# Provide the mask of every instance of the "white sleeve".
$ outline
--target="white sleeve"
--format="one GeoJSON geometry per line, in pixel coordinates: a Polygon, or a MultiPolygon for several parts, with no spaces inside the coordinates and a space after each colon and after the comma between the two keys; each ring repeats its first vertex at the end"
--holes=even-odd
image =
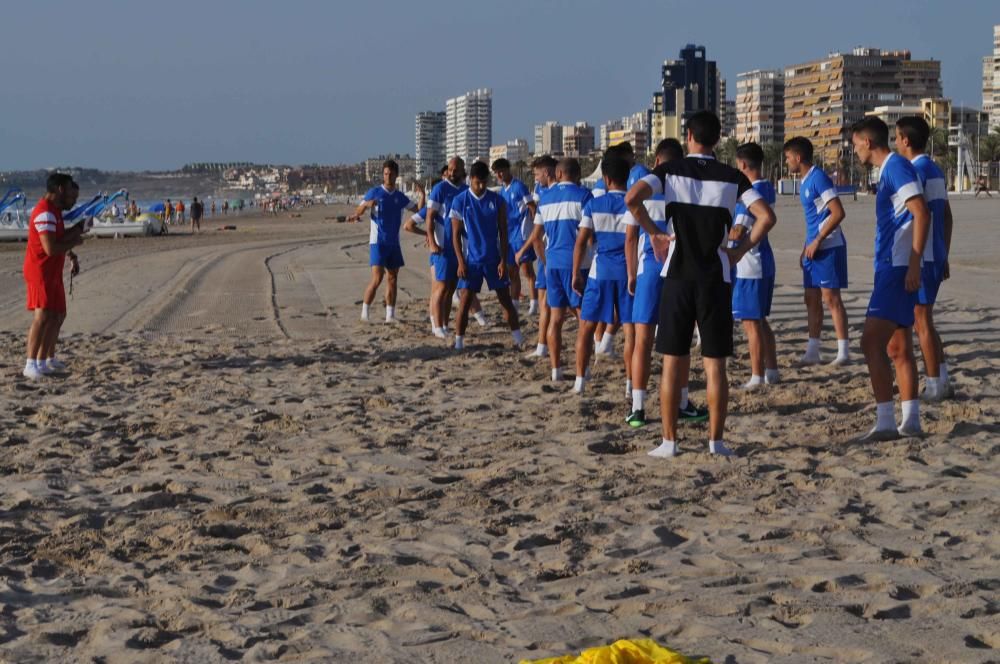
{"type": "Polygon", "coordinates": [[[748,209],[757,202],[763,199],[761,195],[752,187],[746,190],[740,198],[740,200],[744,205],[748,209]]]}
{"type": "Polygon", "coordinates": [[[663,193],[663,182],[660,177],[652,173],[643,177],[641,181],[645,182],[652,189],[653,195],[658,195],[663,193]]]}

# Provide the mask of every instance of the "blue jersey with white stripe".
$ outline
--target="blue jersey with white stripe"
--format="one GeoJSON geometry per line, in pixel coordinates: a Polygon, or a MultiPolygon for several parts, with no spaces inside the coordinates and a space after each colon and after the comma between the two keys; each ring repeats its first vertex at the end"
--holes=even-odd
{"type": "Polygon", "coordinates": [[[909,265],[909,257],[912,249],[913,217],[906,206],[906,201],[915,196],[922,195],[922,188],[915,168],[908,160],[891,152],[881,166],[876,201],[876,214],[875,253],[874,266],[876,271],[897,267],[905,267],[909,265]]]}
{"type": "Polygon", "coordinates": [[[584,187],[568,182],[560,182],[546,190],[540,197],[535,224],[544,226],[547,243],[546,254],[546,267],[556,269],[573,269],[573,254],[579,225],[585,204],[593,199],[591,192],[584,187]]]}
{"type": "MultiPolygon", "coordinates": [[[[806,234],[805,245],[812,243],[818,236],[830,214],[828,204],[838,196],[831,180],[823,170],[812,166],[802,181],[800,187],[800,201],[805,212],[806,234]]],[[[820,245],[820,250],[845,245],[845,240],[842,230],[838,225],[826,238],[820,245]]]]}
{"type": "Polygon", "coordinates": [[[413,214],[411,218],[413,219],[416,224],[421,225],[425,222],[427,213],[427,207],[425,206],[418,211],[413,214]]]}
{"type": "Polygon", "coordinates": [[[627,278],[625,251],[625,242],[628,210],[625,204],[625,192],[612,190],[603,196],[591,199],[585,205],[579,227],[592,229],[594,236],[593,242],[595,253],[590,268],[589,277],[598,280],[623,280],[627,278]]]}
{"type": "Polygon", "coordinates": [[[364,201],[376,201],[370,212],[370,244],[378,244],[382,246],[391,247],[399,246],[400,230],[403,220],[403,216],[406,210],[414,210],[415,206],[405,194],[397,189],[390,191],[382,184],[369,190],[364,197],[364,201]]]}
{"type": "Polygon", "coordinates": [[[939,166],[928,156],[922,153],[912,163],[918,175],[931,216],[932,223],[929,237],[927,241],[923,257],[924,262],[943,262],[947,260],[947,250],[945,240],[945,213],[947,202],[947,190],[945,177],[939,166]]]}
{"type": "Polygon", "coordinates": [[[507,214],[508,237],[512,245],[520,246],[527,237],[531,230],[525,225],[528,217],[527,205],[532,199],[524,183],[514,178],[508,186],[502,186],[500,192],[506,204],[507,214]]]}
{"type": "MultiPolygon", "coordinates": [[[[646,230],[640,226],[638,252],[640,259],[638,270],[640,274],[648,269],[658,272],[662,269],[663,263],[655,258],[653,248],[646,230]]],[[[672,229],[666,217],[666,205],[663,193],[658,193],[643,202],[651,221],[662,231],[671,233],[672,229]]],[[[628,190],[636,183],[651,173],[647,167],[641,164],[636,164],[630,171],[627,186],[628,190]]]]}
{"type": "Polygon", "coordinates": [[[592,196],[596,198],[605,195],[607,192],[607,187],[602,177],[597,180],[597,181],[591,189],[592,196]]]}
{"type": "Polygon", "coordinates": [[[450,213],[451,203],[456,196],[468,188],[466,184],[456,185],[447,179],[443,179],[433,187],[427,201],[427,209],[436,211],[434,233],[435,241],[446,253],[451,245],[452,239],[451,234],[450,213]]]}
{"type": "MultiPolygon", "coordinates": [[[[775,276],[775,262],[773,252],[766,235],[757,245],[747,252],[737,265],[737,278],[750,279],[769,278],[775,276]]],[[[776,202],[776,192],[771,182],[766,180],[757,180],[752,183],[753,187],[769,205],[773,208],[776,202]]],[[[748,234],[756,220],[754,216],[743,203],[738,202],[734,214],[734,223],[746,227],[748,234]]]]}
{"type": "Polygon", "coordinates": [[[500,263],[499,212],[506,204],[498,193],[486,189],[481,197],[477,197],[469,188],[454,197],[451,203],[450,218],[459,220],[463,227],[463,254],[469,263],[494,266],[500,263]]]}

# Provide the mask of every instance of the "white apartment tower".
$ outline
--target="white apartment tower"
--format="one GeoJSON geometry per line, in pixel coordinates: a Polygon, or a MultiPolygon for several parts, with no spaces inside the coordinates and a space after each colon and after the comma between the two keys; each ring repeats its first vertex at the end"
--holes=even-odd
{"type": "Polygon", "coordinates": [[[417,114],[415,122],[415,163],[416,177],[420,179],[436,177],[440,168],[446,163],[446,113],[442,111],[426,111],[417,114]]]}
{"type": "Polygon", "coordinates": [[[736,119],[735,138],[740,144],[752,141],[762,145],[769,143],[781,143],[784,139],[784,76],[782,72],[767,70],[755,70],[738,74],[736,96],[736,119]]]}
{"type": "Polygon", "coordinates": [[[472,91],[446,101],[446,147],[447,157],[460,156],[469,164],[477,160],[488,161],[492,142],[492,90],[484,88],[472,91]]]}

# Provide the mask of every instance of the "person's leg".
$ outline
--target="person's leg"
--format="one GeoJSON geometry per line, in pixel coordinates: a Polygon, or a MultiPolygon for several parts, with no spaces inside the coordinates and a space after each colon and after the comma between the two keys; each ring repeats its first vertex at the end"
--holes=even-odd
{"type": "Polygon", "coordinates": [[[469,311],[470,311],[472,300],[472,293],[467,289],[462,289],[458,309],[456,313],[455,324],[455,330],[456,336],[464,336],[467,328],[469,311]]]}
{"type": "Polygon", "coordinates": [[[547,335],[547,342],[553,379],[557,380],[561,378],[561,361],[562,329],[565,319],[567,311],[565,307],[550,308],[547,335]]]}
{"type": "Polygon", "coordinates": [[[536,313],[538,309],[539,291],[535,284],[536,280],[536,276],[533,263],[529,262],[521,263],[520,269],[523,279],[523,283],[530,284],[530,297],[529,314],[536,313]]]}
{"type": "Polygon", "coordinates": [[[50,359],[55,357],[56,348],[60,331],[66,317],[65,312],[53,312],[53,319],[50,324],[46,336],[45,346],[43,355],[45,359],[50,359]]]}
{"type": "Polygon", "coordinates": [[[840,289],[825,289],[821,289],[823,303],[831,315],[838,343],[838,352],[833,364],[838,365],[849,361],[848,319],[846,309],[843,303],[840,289]]]}
{"type": "Polygon", "coordinates": [[[808,343],[806,351],[802,358],[802,363],[817,363],[821,361],[819,351],[823,322],[823,310],[821,293],[819,288],[807,287],[804,291],[804,300],[807,312],[808,343]]]}
{"type": "Polygon", "coordinates": [[[726,369],[727,361],[725,357],[703,357],[703,364],[706,376],[707,393],[709,412],[709,430],[710,452],[728,455],[728,450],[718,444],[724,442],[724,433],[728,404],[728,381],[726,369]],[[712,443],[717,443],[713,448],[712,443]]]}
{"type": "Polygon", "coordinates": [[[934,381],[934,386],[929,390],[929,394],[936,394],[937,382],[940,376],[940,365],[943,361],[943,349],[940,337],[936,330],[933,319],[933,305],[923,305],[917,304],[914,310],[914,327],[918,337],[929,385],[934,381]]]}
{"type": "Polygon", "coordinates": [[[918,381],[918,374],[913,345],[913,333],[911,327],[899,327],[892,336],[887,349],[888,354],[894,365],[897,384],[900,396],[902,412],[902,420],[898,432],[903,435],[918,435],[922,433],[919,416],[918,381]]]}
{"type": "Polygon", "coordinates": [[[689,366],[689,356],[663,355],[662,374],[660,384],[660,410],[662,426],[662,440],[660,445],[648,455],[657,457],[671,457],[675,455],[677,450],[677,425],[680,402],[680,380],[685,366],[689,366]]]}
{"type": "Polygon", "coordinates": [[[33,309],[33,316],[32,323],[28,331],[26,348],[28,360],[34,361],[38,359],[45,359],[41,356],[48,325],[49,317],[51,312],[40,308],[33,309]]]}
{"type": "Polygon", "coordinates": [[[896,322],[868,316],[865,320],[861,343],[862,349],[868,366],[871,385],[877,406],[877,420],[873,433],[892,435],[896,433],[895,418],[893,408],[892,377],[892,369],[887,352],[887,346],[898,328],[896,322]]]}
{"type": "Polygon", "coordinates": [[[385,305],[388,307],[395,307],[397,298],[398,282],[398,277],[399,269],[399,268],[386,270],[387,286],[385,294],[385,305]]]}
{"type": "Polygon", "coordinates": [[[744,384],[744,388],[751,389],[764,384],[764,370],[765,346],[763,328],[760,320],[746,319],[742,321],[742,326],[747,337],[747,343],[750,356],[751,377],[748,383],[744,384]]]}
{"type": "Polygon", "coordinates": [[[574,392],[583,393],[586,370],[591,358],[593,347],[593,339],[594,331],[597,326],[596,321],[589,321],[583,320],[579,325],[576,343],[576,381],[574,387],[574,392]]]}
{"type": "Polygon", "coordinates": [[[629,387],[627,396],[631,396],[631,389],[634,385],[634,377],[632,367],[632,362],[635,349],[635,326],[630,323],[624,323],[622,326],[624,330],[624,357],[623,359],[625,371],[629,387]]]}
{"type": "MultiPolygon", "coordinates": [[[[443,294],[442,301],[443,310],[442,313],[442,327],[447,328],[451,313],[452,305],[452,301],[456,291],[457,285],[457,280],[453,279],[449,279],[445,284],[445,290],[443,294]]],[[[470,300],[470,310],[475,311],[477,300],[478,299],[474,298],[470,300]]]]}
{"type": "Polygon", "coordinates": [[[508,264],[507,269],[510,281],[509,294],[513,301],[519,301],[521,297],[521,284],[520,273],[516,264],[512,262],[508,264]]]}
{"type": "Polygon", "coordinates": [[[377,290],[383,279],[386,270],[381,266],[374,264],[371,268],[371,278],[365,289],[363,297],[361,320],[369,321],[369,313],[370,307],[374,300],[377,290]]]}
{"type": "Polygon", "coordinates": [[[516,305],[512,298],[508,286],[496,286],[495,290],[498,302],[504,312],[505,321],[512,333],[515,346],[520,347],[523,342],[523,337],[520,328],[520,323],[516,305]]]}
{"type": "Polygon", "coordinates": [[[545,357],[548,352],[548,341],[547,343],[548,330],[551,320],[551,310],[547,303],[547,289],[538,289],[539,312],[538,325],[538,337],[535,355],[545,357]]]}
{"type": "Polygon", "coordinates": [[[768,382],[777,382],[777,377],[778,367],[776,353],[776,339],[768,320],[765,317],[761,322],[761,335],[763,339],[765,379],[768,382]]]}
{"type": "Polygon", "coordinates": [[[434,336],[444,337],[447,324],[445,301],[450,298],[447,295],[447,282],[436,279],[432,282],[431,293],[431,303],[430,308],[434,317],[434,322],[437,331],[434,336]]]}

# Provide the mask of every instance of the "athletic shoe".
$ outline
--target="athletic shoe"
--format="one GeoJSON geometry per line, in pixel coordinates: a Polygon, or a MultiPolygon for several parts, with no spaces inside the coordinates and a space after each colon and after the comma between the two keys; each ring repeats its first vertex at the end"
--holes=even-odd
{"type": "Polygon", "coordinates": [[[52,369],[59,372],[66,371],[68,366],[56,358],[50,358],[48,361],[48,366],[52,369]]]}
{"type": "Polygon", "coordinates": [[[923,432],[919,420],[911,422],[905,422],[898,427],[897,431],[900,436],[905,437],[915,437],[922,436],[923,432]]]}
{"type": "Polygon", "coordinates": [[[633,428],[637,428],[645,426],[646,422],[644,409],[642,410],[633,410],[626,419],[626,423],[633,428]]]}
{"type": "Polygon", "coordinates": [[[394,317],[387,317],[384,321],[388,324],[393,324],[398,323],[398,319],[393,316],[394,317]]]}
{"type": "Polygon", "coordinates": [[[41,371],[36,367],[25,367],[22,373],[23,376],[31,380],[36,380],[41,379],[46,377],[46,374],[41,371]]]}
{"type": "Polygon", "coordinates": [[[871,431],[857,439],[857,442],[866,443],[881,442],[898,439],[900,435],[899,431],[895,428],[889,429],[883,429],[873,428],[871,431]]]}
{"type": "Polygon", "coordinates": [[[707,409],[697,407],[689,400],[688,405],[684,408],[679,409],[678,417],[680,421],[687,422],[703,422],[707,420],[709,416],[709,413],[707,409]]]}

